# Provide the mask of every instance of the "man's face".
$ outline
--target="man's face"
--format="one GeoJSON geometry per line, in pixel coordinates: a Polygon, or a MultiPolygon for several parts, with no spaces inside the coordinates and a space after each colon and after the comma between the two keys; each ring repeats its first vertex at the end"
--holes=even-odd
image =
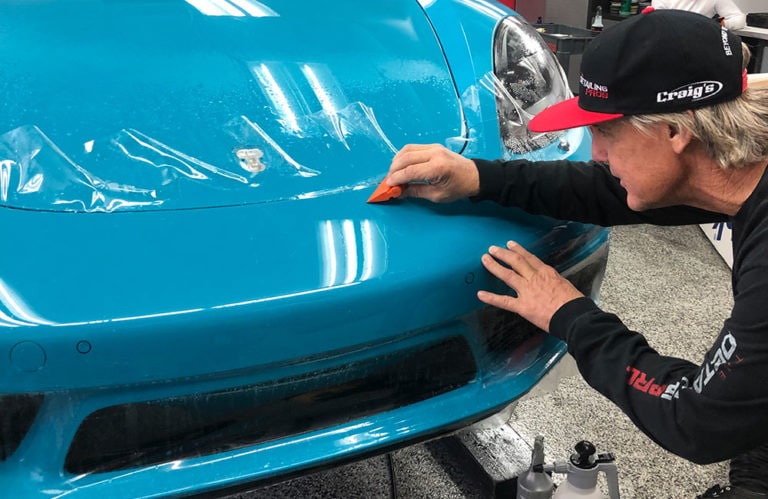
{"type": "Polygon", "coordinates": [[[685,177],[678,155],[672,150],[670,142],[670,127],[662,124],[654,125],[649,132],[642,132],[633,127],[625,120],[616,120],[589,127],[593,133],[592,154],[595,161],[608,163],[611,173],[620,180],[620,184],[627,192],[627,203],[630,208],[636,211],[681,204],[685,177]]]}

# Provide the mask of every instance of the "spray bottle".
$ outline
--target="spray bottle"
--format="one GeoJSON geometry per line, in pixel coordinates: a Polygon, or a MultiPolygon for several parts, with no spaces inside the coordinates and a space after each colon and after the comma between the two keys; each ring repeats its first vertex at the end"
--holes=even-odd
{"type": "Polygon", "coordinates": [[[531,465],[525,473],[517,478],[517,499],[548,499],[552,498],[553,484],[551,477],[547,473],[542,470],[534,471],[534,468],[541,468],[544,463],[544,451],[543,436],[535,436],[534,443],[532,452],[531,465]]]}
{"type": "Polygon", "coordinates": [[[597,33],[602,31],[604,27],[602,15],[602,6],[598,5],[596,11],[591,27],[591,31],[597,33]]]}
{"type": "Polygon", "coordinates": [[[618,483],[618,473],[613,454],[608,453],[596,455],[595,445],[587,441],[579,441],[575,447],[575,453],[571,455],[569,462],[557,462],[553,464],[533,466],[533,471],[554,472],[567,474],[566,480],[558,486],[552,499],[620,499],[618,483]],[[609,498],[603,495],[597,486],[599,472],[605,473],[609,492],[609,498]]]}

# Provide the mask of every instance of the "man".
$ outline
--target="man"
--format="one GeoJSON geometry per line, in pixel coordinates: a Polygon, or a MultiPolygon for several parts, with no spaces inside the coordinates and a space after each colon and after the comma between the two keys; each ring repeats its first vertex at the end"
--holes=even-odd
{"type": "Polygon", "coordinates": [[[728,29],[734,30],[743,29],[746,25],[746,16],[736,4],[731,0],[652,0],[652,7],[655,9],[677,9],[691,11],[719,21],[728,29]]]}
{"type": "Polygon", "coordinates": [[[514,289],[514,296],[478,291],[480,301],[520,314],[535,325],[565,341],[587,383],[618,405],[644,433],[664,448],[696,463],[708,463],[731,459],[730,486],[710,488],[702,497],[768,498],[768,173],[768,89],[746,88],[745,57],[739,37],[704,16],[679,10],[652,10],[611,27],[591,41],[582,56],[580,96],[544,110],[529,123],[531,131],[544,132],[589,125],[593,134],[592,163],[470,160],[437,145],[407,145],[393,158],[387,183],[405,186],[404,195],[445,202],[469,196],[473,201],[490,200],[537,214],[604,225],[647,223],[669,225],[730,221],[733,229],[733,275],[734,309],[701,364],[657,354],[640,334],[629,330],[616,316],[603,311],[554,270],[512,241],[505,247],[492,246],[481,260],[486,269],[514,289]],[[656,390],[641,390],[631,381],[639,376],[654,382],[656,390]]]}

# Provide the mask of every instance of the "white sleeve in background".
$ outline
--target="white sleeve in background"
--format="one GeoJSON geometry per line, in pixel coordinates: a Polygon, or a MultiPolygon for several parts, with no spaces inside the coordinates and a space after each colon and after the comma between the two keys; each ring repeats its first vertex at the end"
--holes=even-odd
{"type": "Polygon", "coordinates": [[[674,9],[685,10],[712,17],[716,14],[724,18],[725,27],[732,30],[746,27],[746,16],[732,0],[652,0],[652,6],[656,9],[674,9]]]}
{"type": "Polygon", "coordinates": [[[652,7],[656,9],[667,9],[672,8],[674,7],[670,7],[670,2],[666,0],[652,0],[652,7]]]}
{"type": "Polygon", "coordinates": [[[652,6],[656,9],[673,9],[689,11],[704,15],[708,17],[713,17],[716,9],[716,3],[720,0],[652,0],[652,6]]]}
{"type": "Polygon", "coordinates": [[[736,30],[744,28],[746,25],[746,16],[732,0],[716,0],[716,4],[715,7],[717,14],[724,18],[725,27],[730,30],[736,30]]]}

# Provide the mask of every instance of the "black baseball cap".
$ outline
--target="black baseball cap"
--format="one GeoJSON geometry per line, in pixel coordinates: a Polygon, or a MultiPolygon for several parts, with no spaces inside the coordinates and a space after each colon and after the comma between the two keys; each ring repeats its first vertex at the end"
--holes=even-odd
{"type": "Polygon", "coordinates": [[[746,73],[742,67],[741,38],[706,16],[682,10],[648,10],[643,13],[626,19],[608,28],[589,42],[583,54],[578,96],[554,105],[537,114],[529,123],[529,130],[536,132],[555,131],[600,123],[632,115],[676,112],[698,108],[735,99],[745,89],[746,73]]]}

